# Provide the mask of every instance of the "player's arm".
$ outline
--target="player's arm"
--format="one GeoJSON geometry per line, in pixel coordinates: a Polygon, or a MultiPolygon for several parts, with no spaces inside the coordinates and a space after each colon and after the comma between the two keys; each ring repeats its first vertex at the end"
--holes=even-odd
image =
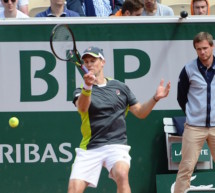
{"type": "Polygon", "coordinates": [[[95,80],[95,76],[90,72],[86,74],[84,74],[83,79],[84,77],[84,82],[85,82],[83,87],[81,93],[76,102],[76,105],[79,111],[82,112],[87,112],[89,108],[91,101],[92,87],[95,80]]]}
{"type": "Polygon", "coordinates": [[[143,119],[148,116],[148,115],[151,111],[155,105],[156,103],[156,102],[153,98],[151,99],[147,102],[143,104],[137,103],[129,108],[130,111],[137,117],[141,119],[143,119]]]}
{"type": "Polygon", "coordinates": [[[167,83],[166,87],[163,86],[164,82],[164,80],[161,80],[160,84],[157,89],[156,94],[148,101],[142,104],[138,103],[137,103],[134,105],[130,106],[129,110],[137,117],[143,119],[149,115],[149,114],[152,110],[155,105],[160,99],[165,97],[169,95],[168,94],[170,89],[170,82],[167,83]]]}
{"type": "Polygon", "coordinates": [[[91,92],[93,91],[88,91],[83,88],[81,93],[76,102],[76,106],[78,109],[78,111],[83,112],[87,112],[89,108],[91,101],[91,92]],[[86,93],[83,94],[84,90],[86,93]],[[88,94],[88,95],[86,94],[87,92],[88,94]]]}

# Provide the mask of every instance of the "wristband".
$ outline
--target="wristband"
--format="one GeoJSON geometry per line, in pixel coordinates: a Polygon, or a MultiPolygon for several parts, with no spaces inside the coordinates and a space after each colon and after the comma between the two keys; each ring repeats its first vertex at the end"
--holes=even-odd
{"type": "Polygon", "coordinates": [[[86,90],[83,88],[81,92],[84,96],[91,96],[92,90],[86,90]]]}
{"type": "Polygon", "coordinates": [[[156,103],[157,102],[160,100],[156,100],[155,95],[154,94],[153,99],[156,103]]]}
{"type": "Polygon", "coordinates": [[[89,86],[84,83],[83,88],[86,90],[92,90],[92,86],[93,85],[89,86]]]}

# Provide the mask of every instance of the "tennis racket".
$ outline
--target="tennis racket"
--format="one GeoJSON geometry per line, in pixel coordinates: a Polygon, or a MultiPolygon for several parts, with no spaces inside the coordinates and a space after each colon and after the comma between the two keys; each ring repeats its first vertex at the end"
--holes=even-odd
{"type": "Polygon", "coordinates": [[[76,44],[74,35],[72,31],[67,24],[57,24],[53,29],[50,38],[50,43],[51,49],[54,55],[60,60],[65,61],[69,61],[71,62],[81,69],[84,73],[88,73],[88,69],[82,64],[84,63],[76,47],[76,44]]]}

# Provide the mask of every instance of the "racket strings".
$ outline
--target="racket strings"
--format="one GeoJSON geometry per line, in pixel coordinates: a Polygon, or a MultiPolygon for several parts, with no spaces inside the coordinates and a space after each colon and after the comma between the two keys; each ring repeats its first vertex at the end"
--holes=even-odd
{"type": "Polygon", "coordinates": [[[81,56],[77,50],[75,45],[75,41],[73,33],[70,28],[66,25],[58,25],[53,29],[52,34],[50,41],[51,45],[51,48],[55,56],[59,59],[65,61],[70,61],[80,68],[86,73],[89,71],[83,66],[84,62],[81,58],[81,56]]]}
{"type": "Polygon", "coordinates": [[[73,38],[70,32],[66,27],[62,26],[59,26],[55,31],[52,38],[52,42],[55,54],[59,57],[58,58],[65,60],[68,60],[72,58],[70,50],[74,49],[73,48],[73,38]]]}
{"type": "Polygon", "coordinates": [[[62,26],[58,27],[54,34],[54,36],[53,40],[56,41],[62,41],[60,40],[69,41],[73,41],[73,38],[70,32],[66,27],[62,26]]]}

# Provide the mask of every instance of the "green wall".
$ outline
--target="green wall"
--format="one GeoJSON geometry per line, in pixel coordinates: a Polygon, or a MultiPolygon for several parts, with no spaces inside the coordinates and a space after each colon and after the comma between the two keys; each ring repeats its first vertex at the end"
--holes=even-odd
{"type": "MultiPolygon", "coordinates": [[[[42,158],[46,144],[50,142],[55,150],[56,155],[60,157],[60,154],[57,150],[60,143],[67,142],[72,144],[72,153],[75,153],[74,148],[78,146],[81,139],[80,130],[79,132],[80,119],[78,113],[66,112],[38,112],[14,113],[0,113],[1,123],[0,138],[1,144],[9,144],[15,148],[15,144],[21,144],[21,155],[22,163],[9,163],[4,156],[5,163],[0,164],[0,192],[11,193],[43,193],[47,192],[60,193],[66,192],[72,161],[67,163],[53,163],[53,159],[47,159],[45,163],[38,162],[34,163],[23,163],[24,159],[23,144],[39,144],[39,153],[42,158]],[[8,121],[11,116],[17,116],[20,121],[20,125],[16,128],[9,128],[8,121]]],[[[130,152],[132,158],[131,162],[130,179],[131,187],[133,193],[152,192],[156,192],[156,174],[170,173],[167,170],[167,158],[165,144],[165,138],[162,120],[164,116],[181,115],[181,111],[153,111],[148,118],[144,120],[140,120],[134,117],[130,113],[127,118],[128,130],[128,143],[132,147],[130,152]]],[[[85,192],[95,192],[106,193],[115,192],[116,187],[113,181],[109,179],[107,171],[103,169],[97,190],[90,188],[85,192]]],[[[15,161],[15,152],[12,155],[15,161]]]]}
{"type": "MultiPolygon", "coordinates": [[[[25,73],[21,74],[21,78],[17,79],[11,75],[10,70],[13,71],[13,65],[20,69],[20,58],[15,58],[13,63],[6,62],[17,55],[12,55],[8,52],[4,55],[1,54],[5,52],[5,46],[13,46],[20,42],[25,44],[25,50],[29,49],[33,50],[32,45],[48,43],[51,30],[55,24],[63,22],[69,22],[73,28],[79,43],[102,42],[109,44],[111,49],[117,47],[114,43],[129,41],[127,48],[131,47],[135,42],[142,41],[150,42],[161,41],[156,47],[167,41],[190,41],[197,32],[206,30],[215,35],[215,29],[214,24],[215,18],[209,19],[200,19],[197,23],[196,19],[192,19],[182,22],[177,19],[171,20],[171,18],[161,21],[150,19],[145,20],[140,17],[139,22],[128,21],[122,19],[121,21],[112,19],[106,23],[101,20],[97,22],[86,19],[86,24],[81,19],[79,24],[77,20],[55,20],[36,22],[32,21],[9,22],[5,22],[0,28],[0,86],[1,91],[0,102],[0,193],[66,193],[72,163],[75,155],[74,149],[79,145],[81,139],[80,128],[80,117],[76,111],[60,110],[61,111],[49,110],[54,107],[49,105],[48,101],[31,101],[31,103],[20,101],[20,88],[14,88],[13,85],[25,79],[25,73]],[[8,126],[8,119],[13,116],[18,116],[20,123],[19,127],[13,129],[8,126]],[[16,106],[9,102],[14,93],[18,96],[16,106]],[[25,162],[26,159],[35,160],[35,155],[40,157],[36,162],[25,162]],[[73,157],[70,161],[66,161],[68,157],[70,151],[73,157]],[[10,93],[11,90],[15,92],[4,98],[4,93],[10,93]],[[39,108],[45,107],[46,110],[31,110],[37,108],[38,104],[39,108]],[[30,144],[29,155],[26,154],[28,145],[30,144]],[[64,145],[63,151],[58,149],[60,145],[64,145]],[[5,81],[12,76],[10,82],[5,81]],[[13,151],[5,155],[9,150],[13,151]]],[[[175,174],[177,171],[168,171],[168,167],[163,120],[163,117],[179,116],[183,115],[182,111],[178,108],[170,108],[176,106],[176,93],[172,91],[169,105],[160,106],[156,109],[144,120],[140,120],[129,114],[127,118],[127,126],[128,142],[131,147],[131,159],[130,181],[132,193],[156,193],[156,174],[175,174]]],[[[113,181],[109,179],[107,171],[103,170],[101,176],[97,189],[88,188],[85,193],[95,192],[100,193],[111,193],[116,192],[116,186],[113,181]]],[[[173,66],[170,60],[169,69],[158,64],[159,68],[154,66],[154,70],[149,72],[151,81],[155,79],[160,79],[159,70],[165,68],[166,73],[174,78],[170,81],[177,82],[177,74],[181,67],[173,66]]],[[[154,93],[155,85],[151,86],[151,90],[143,89],[152,82],[140,82],[139,84],[132,84],[131,89],[141,88],[137,92],[143,96],[148,95],[142,99],[146,100],[154,93]]],[[[114,76],[123,81],[126,73],[118,71],[117,62],[115,58],[113,72],[114,76]]],[[[156,61],[161,61],[172,51],[167,49],[162,51],[167,55],[160,54],[155,56],[156,61]]],[[[174,60],[180,62],[182,58],[177,58],[177,54],[185,50],[177,50],[174,60]]],[[[189,59],[189,54],[184,53],[185,59],[189,59]]],[[[18,69],[15,75],[19,78],[20,73],[18,69]]],[[[54,105],[58,106],[61,101],[57,100],[54,105]]],[[[156,50],[151,49],[149,53],[154,53],[156,50]]],[[[25,93],[25,87],[21,89],[25,93]]],[[[72,92],[71,86],[69,91],[72,92]]],[[[69,86],[65,84],[63,87],[69,86]]]]}

